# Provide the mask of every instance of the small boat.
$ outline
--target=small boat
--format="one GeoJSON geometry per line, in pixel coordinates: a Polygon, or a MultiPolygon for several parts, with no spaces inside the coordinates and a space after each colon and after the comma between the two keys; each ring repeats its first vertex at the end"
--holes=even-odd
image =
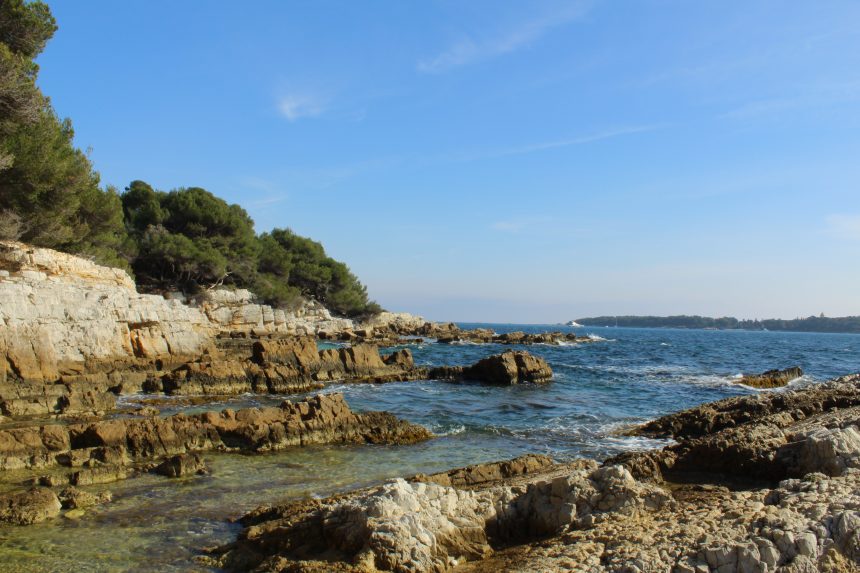
{"type": "Polygon", "coordinates": [[[570,321],[565,324],[565,325],[569,327],[580,327],[584,326],[580,324],[573,320],[570,321]]]}

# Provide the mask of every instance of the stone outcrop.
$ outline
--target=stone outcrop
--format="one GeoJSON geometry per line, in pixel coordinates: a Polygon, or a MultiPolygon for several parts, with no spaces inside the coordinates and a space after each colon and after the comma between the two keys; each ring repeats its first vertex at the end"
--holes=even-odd
{"type": "Polygon", "coordinates": [[[681,439],[695,438],[737,426],[770,421],[784,426],[824,412],[860,406],[860,374],[852,374],[829,382],[791,391],[758,394],[725,399],[705,404],[651,421],[636,429],[635,433],[651,437],[681,439]]]}
{"type": "Polygon", "coordinates": [[[384,382],[414,380],[425,376],[425,371],[415,367],[411,353],[406,348],[389,356],[380,355],[378,348],[372,345],[358,344],[348,347],[317,350],[316,340],[311,337],[256,339],[227,339],[232,345],[226,352],[182,365],[158,379],[152,379],[146,389],[176,395],[206,394],[211,395],[233,395],[247,392],[281,394],[304,392],[321,388],[324,382],[337,381],[360,382],[384,382]]]}
{"type": "Polygon", "coordinates": [[[508,385],[530,382],[535,383],[541,383],[549,381],[552,377],[553,373],[547,362],[541,358],[522,351],[513,351],[509,350],[501,354],[488,357],[469,367],[442,367],[429,369],[428,376],[433,379],[464,380],[477,381],[489,384],[508,385]]]}
{"type": "Polygon", "coordinates": [[[803,370],[799,367],[792,367],[781,370],[777,369],[767,371],[760,374],[749,375],[745,375],[737,382],[751,387],[767,389],[786,386],[790,382],[803,376],[803,370]]]}
{"type": "MultiPolygon", "coordinates": [[[[14,242],[0,241],[0,415],[16,417],[52,414],[100,414],[115,408],[115,395],[122,392],[157,391],[164,378],[167,389],[179,392],[198,382],[208,392],[230,393],[233,386],[280,393],[311,390],[319,384],[293,380],[274,360],[250,362],[251,339],[275,336],[312,335],[321,331],[339,332],[358,328],[354,321],[332,317],[324,307],[310,300],[289,313],[257,303],[249,290],[209,290],[190,300],[179,294],[164,296],[138,293],[129,275],[121,270],[99,266],[84,258],[14,242]],[[225,345],[217,336],[238,337],[247,364],[238,364],[223,350],[225,345]]],[[[420,321],[407,315],[386,313],[375,318],[371,329],[407,328],[420,321]]],[[[349,376],[349,365],[342,366],[330,370],[331,377],[349,376]]],[[[384,365],[382,377],[391,377],[391,367],[384,365]]],[[[361,376],[372,376],[366,369],[361,376]]]]}
{"type": "Polygon", "coordinates": [[[258,302],[254,294],[245,289],[213,289],[202,293],[187,302],[202,311],[210,323],[222,331],[252,333],[275,333],[298,336],[315,335],[318,331],[335,332],[354,329],[356,324],[350,319],[334,317],[323,305],[313,300],[303,301],[291,310],[276,309],[258,302]]]}
{"type": "Polygon", "coordinates": [[[368,319],[363,325],[364,328],[371,328],[377,331],[387,331],[401,335],[413,335],[419,332],[428,322],[422,317],[406,313],[395,313],[384,311],[368,319]]]}
{"type": "Polygon", "coordinates": [[[403,421],[383,412],[353,413],[340,394],[316,395],[298,402],[284,401],[280,407],[252,408],[190,415],[178,414],[167,417],[123,418],[68,425],[52,424],[0,430],[0,469],[70,467],[69,480],[76,485],[105,482],[130,475],[133,464],[148,462],[186,453],[213,450],[223,451],[262,452],[310,444],[355,443],[412,443],[427,439],[432,435],[423,428],[403,421]]]}
{"type": "Polygon", "coordinates": [[[66,412],[104,411],[113,408],[113,399],[106,390],[122,386],[121,372],[149,359],[193,356],[201,353],[215,331],[200,311],[159,296],[138,294],[129,276],[122,271],[99,266],[81,258],[50,250],[34,248],[18,243],[0,242],[0,412],[13,416],[66,412]]]}
{"type": "MultiPolygon", "coordinates": [[[[17,419],[50,415],[76,416],[105,414],[116,408],[116,395],[140,392],[216,396],[249,392],[283,394],[312,391],[328,381],[385,382],[426,378],[426,371],[415,367],[410,353],[403,350],[384,358],[368,341],[384,345],[412,344],[420,334],[516,344],[570,340],[563,334],[528,335],[517,333],[498,335],[488,330],[465,331],[452,324],[435,324],[405,313],[382,313],[361,324],[331,316],[325,308],[311,300],[288,312],[259,304],[248,290],[214,289],[190,299],[172,292],[167,297],[138,293],[131,278],[121,270],[103,267],[79,257],[4,240],[0,244],[0,415],[17,419]],[[347,340],[351,347],[317,351],[314,336],[347,340]]],[[[447,377],[463,376],[500,383],[544,380],[540,367],[516,361],[501,365],[497,377],[489,363],[468,372],[451,369],[447,377]]]]}
{"type": "Polygon", "coordinates": [[[451,570],[476,572],[527,571],[721,573],[830,571],[860,571],[860,403],[860,374],[797,391],[730,399],[665,417],[641,428],[646,435],[671,436],[680,442],[660,450],[620,455],[599,466],[594,462],[554,464],[539,455],[398,481],[325,499],[289,503],[257,509],[240,520],[245,527],[236,542],[214,550],[207,563],[234,570],[281,571],[356,571],[438,572],[451,570]],[[734,488],[743,478],[744,488],[734,488]]]}
{"type": "Polygon", "coordinates": [[[325,570],[326,562],[312,560],[323,555],[354,566],[344,570],[421,571],[444,572],[464,561],[484,558],[492,554],[496,544],[554,534],[569,526],[589,522],[606,513],[634,515],[659,509],[668,499],[666,493],[652,485],[640,484],[621,466],[598,468],[592,462],[548,481],[540,480],[525,485],[495,485],[485,488],[465,489],[418,481],[393,480],[378,488],[314,502],[301,502],[251,514],[242,520],[247,527],[237,542],[220,550],[219,565],[232,570],[247,570],[256,566],[265,571],[287,571],[300,560],[312,570],[325,570]]]}

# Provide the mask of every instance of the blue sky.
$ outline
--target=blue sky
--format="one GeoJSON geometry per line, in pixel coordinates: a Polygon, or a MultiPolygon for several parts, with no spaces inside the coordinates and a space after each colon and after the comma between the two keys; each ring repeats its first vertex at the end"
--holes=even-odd
{"type": "Polygon", "coordinates": [[[442,320],[556,322],[597,314],[698,314],[767,317],[860,314],[860,5],[852,1],[791,2],[725,1],[464,2],[186,1],[49,1],[61,28],[40,59],[40,84],[61,115],[74,119],[77,145],[89,149],[104,182],[121,188],[138,178],[162,189],[198,185],[248,209],[261,232],[280,225],[320,240],[332,255],[348,263],[382,305],[442,320]]]}

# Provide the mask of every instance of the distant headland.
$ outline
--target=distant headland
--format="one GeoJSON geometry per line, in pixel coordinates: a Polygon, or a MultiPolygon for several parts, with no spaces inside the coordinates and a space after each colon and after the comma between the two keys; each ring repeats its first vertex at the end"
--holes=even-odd
{"type": "Polygon", "coordinates": [[[576,319],[576,323],[583,326],[607,326],[653,328],[679,328],[702,329],[743,330],[842,333],[860,333],[860,316],[827,317],[823,315],[792,319],[739,319],[732,317],[723,317],[717,318],[694,315],[676,315],[674,316],[604,316],[576,319]]]}

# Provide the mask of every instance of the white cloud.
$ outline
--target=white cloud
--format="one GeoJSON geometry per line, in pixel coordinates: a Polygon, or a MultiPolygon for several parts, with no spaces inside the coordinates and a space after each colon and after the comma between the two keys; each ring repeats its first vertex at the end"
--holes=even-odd
{"type": "Polygon", "coordinates": [[[852,240],[860,240],[860,215],[849,215],[842,214],[838,215],[831,215],[826,220],[827,228],[830,234],[840,238],[852,240]]]}
{"type": "Polygon", "coordinates": [[[309,94],[291,94],[280,97],[277,105],[278,110],[286,119],[292,122],[302,118],[319,116],[325,111],[327,102],[325,99],[309,94]]]}
{"type": "Polygon", "coordinates": [[[431,58],[418,62],[417,69],[424,73],[439,73],[455,68],[497,57],[527,47],[554,28],[581,17],[587,12],[588,3],[580,2],[525,22],[519,27],[507,30],[494,36],[476,39],[471,36],[466,36],[443,52],[431,58]]]}

